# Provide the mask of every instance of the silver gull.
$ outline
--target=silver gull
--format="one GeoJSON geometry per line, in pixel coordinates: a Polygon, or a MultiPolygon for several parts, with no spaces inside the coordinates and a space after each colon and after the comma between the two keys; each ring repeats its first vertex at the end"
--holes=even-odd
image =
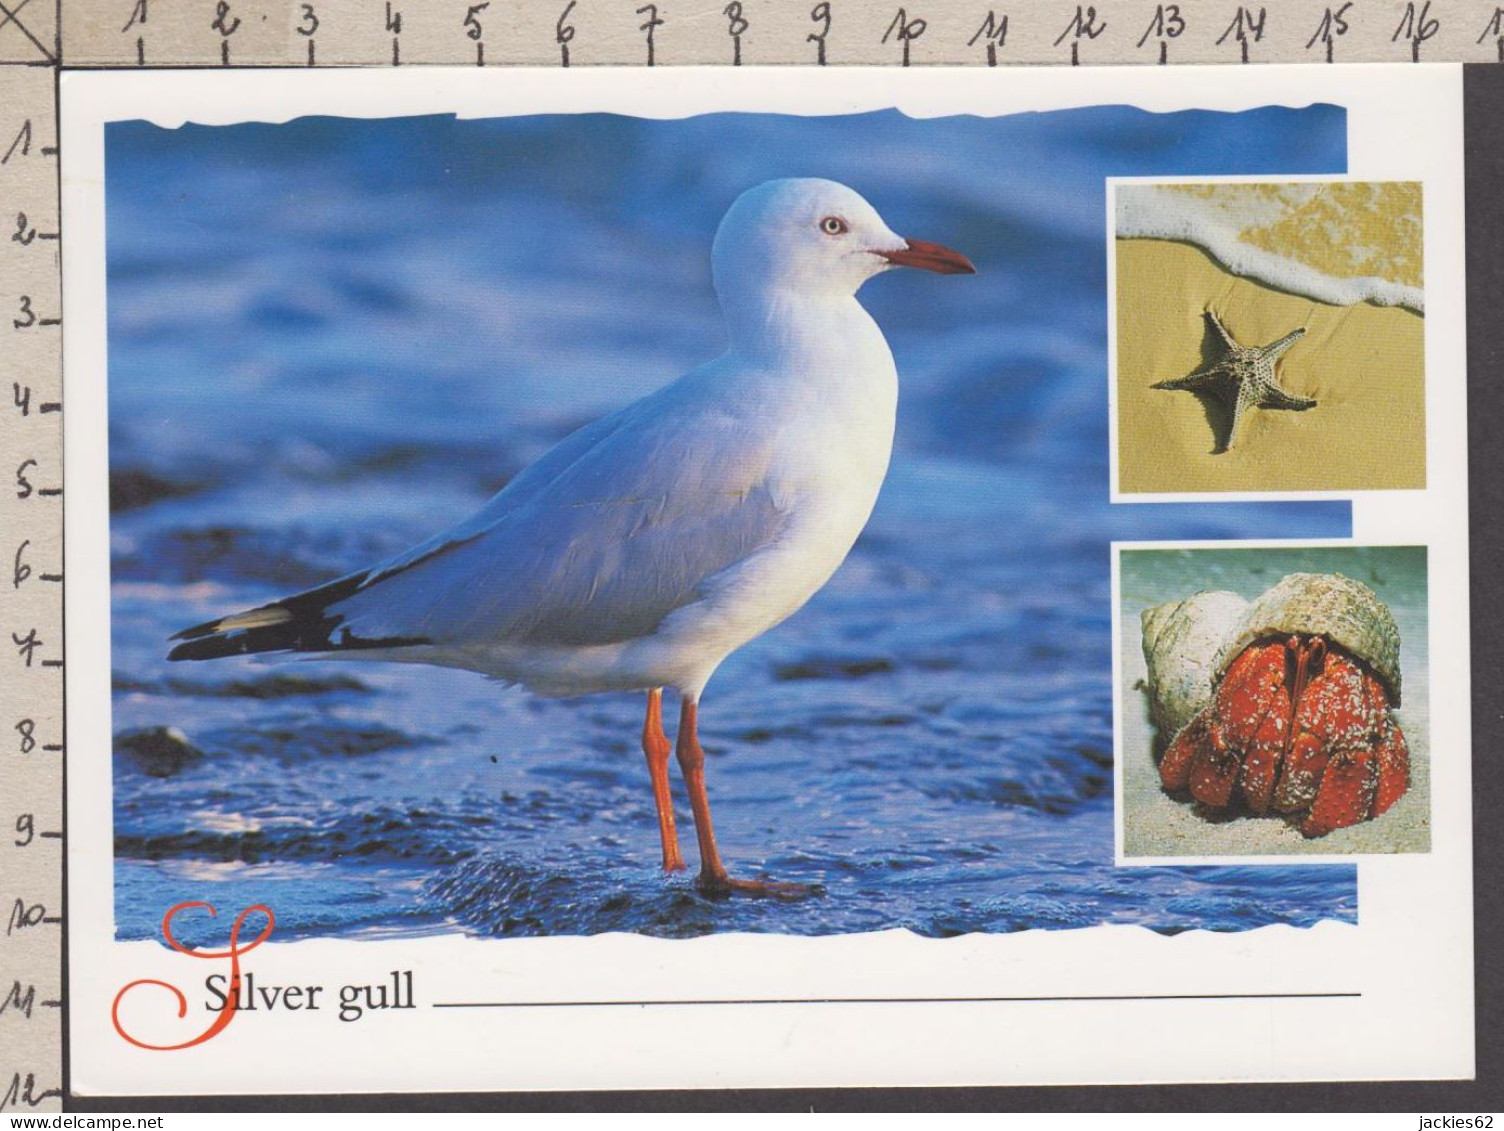
{"type": "Polygon", "coordinates": [[[662,689],[674,688],[682,699],[676,754],[691,803],[700,855],[699,889],[794,897],[810,890],[799,885],[732,879],[722,863],[713,832],[697,730],[699,699],[710,676],[731,652],[778,624],[807,602],[839,568],[871,514],[890,460],[898,386],[894,361],[881,331],[855,297],[867,279],[899,265],[950,274],[975,272],[969,259],[942,246],[896,236],[860,194],[831,180],[793,179],[767,182],[740,195],[723,219],[713,243],[713,274],[730,344],[723,356],[571,435],[514,478],[469,519],[395,557],[306,592],[183,630],[168,659],[196,660],[263,652],[315,653],[354,659],[416,662],[472,670],[552,697],[621,690],[648,693],[642,742],[652,782],[666,872],[681,870],[662,717],[662,689]]]}

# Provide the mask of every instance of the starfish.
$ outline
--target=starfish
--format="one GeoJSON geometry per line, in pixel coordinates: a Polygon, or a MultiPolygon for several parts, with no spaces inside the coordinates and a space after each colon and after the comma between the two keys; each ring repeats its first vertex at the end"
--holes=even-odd
{"type": "Polygon", "coordinates": [[[1252,407],[1301,411],[1317,406],[1315,400],[1296,396],[1279,385],[1276,369],[1277,359],[1307,332],[1304,328],[1294,330],[1268,345],[1248,347],[1239,344],[1210,309],[1205,315],[1225,346],[1222,357],[1187,376],[1154,384],[1153,389],[1180,390],[1211,394],[1224,403],[1230,412],[1224,435],[1219,436],[1213,454],[1224,452],[1230,447],[1243,414],[1252,407]]]}

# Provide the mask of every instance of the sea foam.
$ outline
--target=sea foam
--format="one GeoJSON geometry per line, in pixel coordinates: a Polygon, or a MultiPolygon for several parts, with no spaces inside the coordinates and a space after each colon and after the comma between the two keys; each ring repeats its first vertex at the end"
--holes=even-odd
{"type": "Polygon", "coordinates": [[[1119,185],[1116,195],[1116,235],[1120,238],[1154,238],[1186,242],[1201,248],[1231,273],[1322,302],[1342,306],[1363,302],[1424,312],[1424,293],[1420,284],[1420,188],[1416,184],[1327,183],[1180,185],[1119,185]]]}

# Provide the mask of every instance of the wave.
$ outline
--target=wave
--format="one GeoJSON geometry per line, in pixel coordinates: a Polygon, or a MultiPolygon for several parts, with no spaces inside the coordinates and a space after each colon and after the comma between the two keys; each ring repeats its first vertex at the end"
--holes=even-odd
{"type": "Polygon", "coordinates": [[[1424,293],[1421,284],[1421,185],[1414,183],[1329,182],[1325,183],[1168,185],[1119,185],[1116,196],[1116,233],[1119,238],[1153,238],[1191,243],[1203,250],[1230,272],[1324,303],[1344,306],[1363,302],[1424,312],[1424,293]]]}

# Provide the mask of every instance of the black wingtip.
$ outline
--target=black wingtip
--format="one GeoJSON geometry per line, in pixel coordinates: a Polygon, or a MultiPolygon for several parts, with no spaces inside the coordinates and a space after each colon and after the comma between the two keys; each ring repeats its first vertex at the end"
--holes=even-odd
{"type": "Polygon", "coordinates": [[[429,638],[403,637],[362,638],[355,635],[343,623],[343,616],[329,609],[355,592],[369,574],[359,573],[274,603],[183,629],[168,639],[180,642],[167,653],[168,661],[193,661],[270,652],[325,652],[400,648],[431,644],[429,638]]]}
{"type": "MultiPolygon", "coordinates": [[[[177,645],[170,650],[166,658],[169,661],[204,660],[246,654],[251,650],[248,646],[248,641],[243,637],[211,635],[187,641],[177,645]]],[[[182,633],[172,639],[178,639],[182,633]]]]}

